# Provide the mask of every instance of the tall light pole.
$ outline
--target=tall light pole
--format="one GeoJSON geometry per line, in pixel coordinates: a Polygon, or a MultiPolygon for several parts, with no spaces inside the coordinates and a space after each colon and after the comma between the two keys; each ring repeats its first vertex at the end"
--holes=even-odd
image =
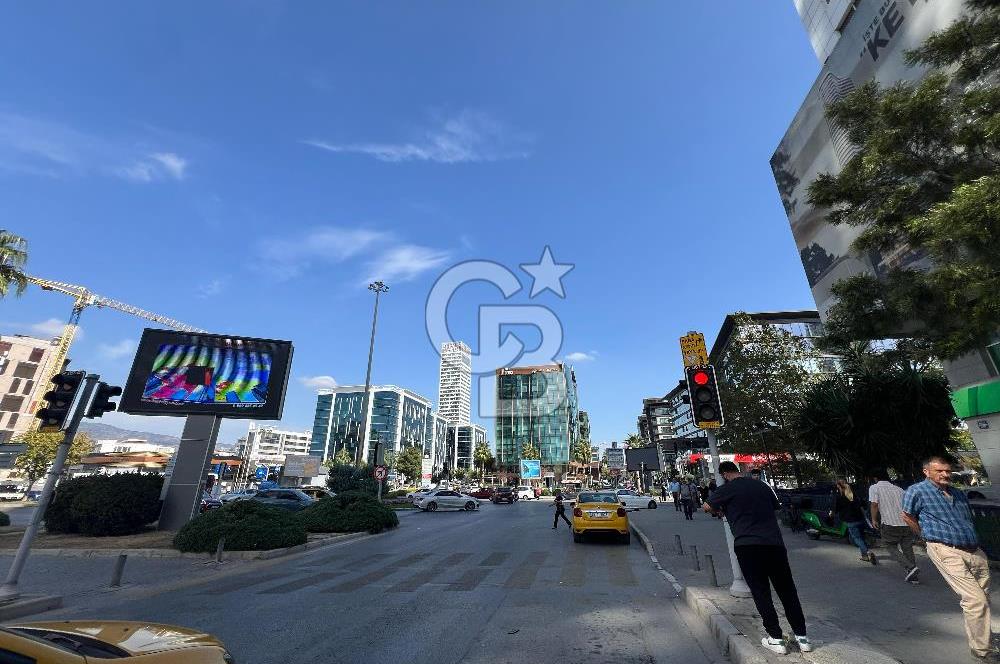
{"type": "Polygon", "coordinates": [[[356,449],[355,465],[360,466],[362,459],[362,449],[368,436],[368,414],[370,397],[372,361],[376,330],[380,294],[389,290],[388,286],[379,280],[369,284],[368,289],[375,293],[375,299],[367,367],[362,413],[361,439],[356,449]]]}

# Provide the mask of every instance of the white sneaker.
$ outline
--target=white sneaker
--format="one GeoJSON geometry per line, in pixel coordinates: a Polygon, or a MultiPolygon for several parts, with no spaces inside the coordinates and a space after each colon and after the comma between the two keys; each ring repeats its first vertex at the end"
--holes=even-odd
{"type": "Polygon", "coordinates": [[[768,637],[763,637],[760,644],[765,648],[777,654],[784,655],[788,652],[784,639],[775,639],[768,637]]]}
{"type": "Polygon", "coordinates": [[[797,636],[796,634],[795,639],[801,652],[810,652],[813,650],[813,646],[809,640],[807,636],[797,636]]]}

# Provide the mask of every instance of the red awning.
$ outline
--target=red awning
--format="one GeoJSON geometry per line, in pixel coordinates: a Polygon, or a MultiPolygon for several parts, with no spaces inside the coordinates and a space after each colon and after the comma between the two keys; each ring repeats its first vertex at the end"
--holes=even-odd
{"type": "Polygon", "coordinates": [[[766,463],[770,460],[771,462],[780,461],[785,461],[790,458],[788,454],[783,452],[777,452],[779,453],[762,454],[764,453],[752,454],[735,454],[735,461],[738,463],[749,463],[753,464],[760,463],[766,463]]]}
{"type": "Polygon", "coordinates": [[[689,462],[696,462],[700,460],[703,456],[703,454],[701,453],[692,453],[689,458],[689,462]]]}

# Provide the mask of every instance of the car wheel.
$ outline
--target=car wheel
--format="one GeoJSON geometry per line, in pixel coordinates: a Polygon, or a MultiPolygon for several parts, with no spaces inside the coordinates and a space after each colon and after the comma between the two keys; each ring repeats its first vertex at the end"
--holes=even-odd
{"type": "Polygon", "coordinates": [[[579,533],[573,532],[573,541],[577,543],[579,543],[583,542],[584,538],[583,533],[579,533]]]}
{"type": "Polygon", "coordinates": [[[630,532],[625,534],[619,537],[622,544],[627,545],[625,546],[630,545],[630,532]]]}
{"type": "Polygon", "coordinates": [[[432,502],[427,505],[427,510],[430,511],[436,511],[438,506],[436,502],[432,502]]]}
{"type": "Polygon", "coordinates": [[[466,511],[474,511],[476,506],[471,500],[464,505],[466,511]]]}
{"type": "Polygon", "coordinates": [[[657,503],[653,500],[651,500],[648,505],[648,508],[651,509],[656,509],[657,507],[657,503]]]}

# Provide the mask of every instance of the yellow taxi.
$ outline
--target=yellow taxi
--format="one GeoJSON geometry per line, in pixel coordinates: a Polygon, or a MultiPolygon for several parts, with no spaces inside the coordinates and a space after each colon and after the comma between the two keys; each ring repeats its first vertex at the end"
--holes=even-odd
{"type": "Polygon", "coordinates": [[[209,634],[186,628],[156,623],[116,621],[53,621],[0,626],[0,661],[21,664],[82,664],[109,659],[128,660],[129,664],[233,664],[233,660],[220,641],[209,634]]]}
{"type": "Polygon", "coordinates": [[[621,542],[628,544],[630,540],[630,528],[627,513],[613,490],[603,491],[584,491],[579,494],[573,510],[573,537],[575,542],[582,542],[587,534],[603,533],[617,536],[621,542]]]}

